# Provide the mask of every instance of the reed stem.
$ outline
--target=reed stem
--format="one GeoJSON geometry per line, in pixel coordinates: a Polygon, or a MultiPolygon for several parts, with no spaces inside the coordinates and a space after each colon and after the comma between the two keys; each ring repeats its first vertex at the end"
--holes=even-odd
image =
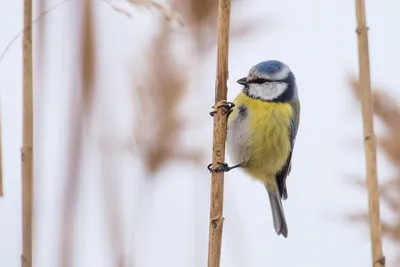
{"type": "Polygon", "coordinates": [[[32,33],[32,0],[24,0],[24,20],[23,43],[23,136],[21,152],[22,172],[22,236],[23,240],[21,262],[22,267],[32,267],[32,221],[33,199],[33,76],[32,33]]]}
{"type": "Polygon", "coordinates": [[[371,240],[373,267],[385,266],[385,259],[383,255],[382,246],[379,194],[377,174],[376,143],[376,135],[374,134],[373,113],[371,88],[370,73],[369,48],[368,41],[368,29],[366,25],[365,3],[364,0],[356,0],[357,33],[358,39],[359,73],[359,82],[361,98],[364,138],[364,145],[365,153],[368,194],[369,210],[369,219],[371,240]]]}
{"type": "MultiPolygon", "coordinates": [[[[231,0],[219,0],[218,25],[218,34],[217,71],[215,93],[213,143],[213,152],[212,156],[213,168],[217,168],[217,162],[225,162],[225,147],[227,124],[227,114],[224,109],[219,107],[224,104],[227,96],[228,61],[229,45],[230,17],[231,0]]],[[[224,172],[212,172],[210,211],[209,240],[208,259],[208,267],[220,267],[220,262],[221,249],[223,226],[223,200],[224,172]]]]}
{"type": "MultiPolygon", "coordinates": [[[[0,197],[4,196],[3,187],[3,170],[2,153],[2,132],[1,121],[1,115],[0,118],[0,197]]],[[[1,110],[1,105],[0,108],[1,110]]]]}

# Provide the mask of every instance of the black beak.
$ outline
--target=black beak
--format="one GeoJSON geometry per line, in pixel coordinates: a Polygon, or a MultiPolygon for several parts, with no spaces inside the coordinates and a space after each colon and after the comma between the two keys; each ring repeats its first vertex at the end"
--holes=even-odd
{"type": "Polygon", "coordinates": [[[244,77],[242,78],[238,80],[237,79],[237,83],[244,85],[245,85],[249,84],[247,82],[247,77],[244,77]]]}

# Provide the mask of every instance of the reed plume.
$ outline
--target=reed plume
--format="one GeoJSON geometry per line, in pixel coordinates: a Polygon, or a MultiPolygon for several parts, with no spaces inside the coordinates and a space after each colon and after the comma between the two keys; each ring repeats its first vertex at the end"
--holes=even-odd
{"type": "MultiPolygon", "coordinates": [[[[380,198],[382,205],[389,210],[392,220],[382,220],[382,233],[384,237],[400,246],[400,193],[399,195],[400,182],[400,103],[391,95],[383,89],[376,88],[372,92],[372,102],[374,115],[382,124],[384,131],[378,138],[378,148],[383,154],[395,171],[394,176],[379,185],[380,198]]],[[[358,81],[353,77],[349,77],[349,84],[356,99],[360,101],[360,87],[358,81]]],[[[349,216],[349,220],[360,222],[368,222],[368,214],[364,212],[359,212],[349,216]]],[[[365,184],[360,179],[356,179],[355,183],[365,189],[365,184]]],[[[400,261],[400,256],[397,256],[399,263],[400,261]]]]}

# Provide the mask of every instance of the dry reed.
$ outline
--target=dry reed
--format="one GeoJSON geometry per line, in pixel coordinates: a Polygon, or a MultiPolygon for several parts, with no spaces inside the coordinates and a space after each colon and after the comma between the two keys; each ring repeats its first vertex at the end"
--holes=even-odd
{"type": "MultiPolygon", "coordinates": [[[[161,23],[148,52],[148,56],[144,65],[144,74],[134,78],[134,101],[139,110],[147,113],[139,112],[135,118],[133,131],[140,155],[146,170],[151,175],[159,171],[162,166],[173,160],[192,163],[198,165],[202,156],[202,151],[183,149],[180,140],[180,136],[186,126],[180,114],[179,108],[183,97],[189,91],[190,73],[180,62],[181,59],[172,54],[172,50],[176,44],[173,39],[174,29],[170,23],[161,23]],[[154,79],[154,73],[157,73],[157,79],[154,79]],[[145,86],[140,86],[142,80],[145,86]]],[[[210,20],[216,13],[216,1],[203,1],[201,5],[195,0],[186,1],[182,0],[174,0],[171,4],[173,11],[181,15],[185,25],[185,29],[191,33],[188,39],[194,46],[194,58],[204,58],[207,52],[203,47],[216,42],[210,35],[197,36],[196,33],[203,32],[210,26],[210,20]]],[[[186,58],[186,63],[192,59],[186,58]]],[[[172,17],[178,18],[177,14],[172,17]]]]}
{"type": "MultiPolygon", "coordinates": [[[[172,50],[174,45],[172,26],[168,23],[161,23],[159,31],[151,45],[149,55],[145,63],[140,66],[146,72],[142,75],[135,77],[134,88],[135,103],[143,113],[136,114],[135,123],[133,131],[141,158],[148,173],[152,175],[171,160],[177,160],[199,164],[201,156],[200,151],[186,150],[181,148],[180,136],[186,124],[180,118],[179,106],[188,90],[190,82],[188,72],[182,67],[177,58],[172,55],[172,50]],[[146,87],[140,86],[141,77],[145,81],[146,87]],[[158,74],[154,80],[154,73],[158,74]]],[[[83,106],[75,104],[72,110],[69,127],[71,141],[68,168],[68,178],[64,200],[64,207],[61,243],[61,266],[70,266],[72,257],[72,238],[74,230],[74,215],[79,185],[78,173],[80,168],[80,148],[82,144],[82,113],[87,115],[87,111],[80,110],[90,108],[93,97],[93,88],[90,81],[94,81],[93,72],[95,67],[94,58],[90,53],[93,42],[92,33],[88,33],[89,25],[87,12],[85,12],[82,40],[82,51],[86,51],[82,58],[82,75],[84,79],[81,94],[86,104],[83,106]]],[[[124,262],[123,247],[121,240],[122,233],[119,214],[115,209],[116,202],[114,189],[104,188],[105,197],[107,198],[105,208],[109,219],[108,224],[111,231],[111,244],[117,246],[114,250],[117,261],[115,266],[123,266],[124,262]]],[[[208,20],[213,12],[202,12],[215,4],[208,0],[201,8],[189,8],[190,12],[183,12],[186,17],[202,17],[191,25],[190,29],[193,33],[200,29],[209,27],[208,20]]],[[[184,8],[198,4],[195,0],[187,1],[177,0],[172,3],[174,7],[184,8]]],[[[166,7],[162,6],[164,19],[171,20],[178,19],[176,14],[171,11],[165,12],[166,7]]],[[[151,1],[128,1],[134,4],[147,3],[151,6],[151,1]]],[[[115,10],[125,15],[130,14],[116,6],[115,10]]],[[[210,37],[205,35],[201,42],[210,41],[210,37]]],[[[199,49],[195,52],[199,54],[209,52],[199,49]]],[[[87,4],[85,10],[89,10],[87,4]]]]}
{"type": "MultiPolygon", "coordinates": [[[[178,15],[170,9],[168,8],[166,4],[162,3],[152,0],[125,0],[124,2],[130,3],[130,4],[135,6],[137,8],[141,7],[145,7],[149,9],[151,8],[155,9],[159,11],[163,14],[165,19],[170,22],[175,21],[182,25],[182,22],[178,15]]],[[[126,16],[130,18],[132,17],[130,13],[125,9],[118,6],[110,0],[102,0],[106,3],[113,9],[117,12],[126,16]]]]}
{"type": "MultiPolygon", "coordinates": [[[[146,171],[151,176],[160,170],[160,168],[168,162],[175,159],[198,163],[200,155],[197,151],[183,150],[180,145],[180,135],[183,129],[184,123],[179,120],[179,105],[185,93],[187,86],[182,78],[185,74],[180,74],[177,63],[170,53],[171,47],[171,36],[172,32],[169,23],[161,23],[161,29],[151,46],[149,56],[143,68],[144,74],[137,77],[133,75],[134,79],[133,87],[134,105],[139,107],[139,111],[146,111],[135,115],[133,134],[137,143],[140,156],[146,171]],[[140,86],[139,78],[144,78],[146,87],[140,86]],[[154,79],[154,73],[158,73],[157,79],[154,79]]],[[[134,255],[126,256],[123,241],[122,217],[118,205],[118,192],[113,180],[111,179],[116,162],[109,158],[106,165],[102,164],[104,168],[103,175],[103,190],[105,198],[105,218],[108,228],[114,265],[120,267],[128,265],[127,261],[134,262],[134,255]]],[[[168,22],[179,20],[178,16],[165,5],[149,0],[125,0],[137,8],[144,7],[159,10],[168,22]]],[[[109,2],[112,8],[120,14],[131,17],[128,11],[109,2]]],[[[101,154],[101,160],[105,163],[107,156],[101,154]]],[[[144,206],[143,201],[138,199],[137,202],[144,206]]]]}
{"type": "Polygon", "coordinates": [[[22,248],[21,265],[24,267],[32,267],[32,220],[33,198],[33,69],[32,40],[32,0],[24,0],[24,23],[23,46],[23,136],[21,153],[22,173],[22,233],[23,241],[22,248]]]}
{"type": "MultiPolygon", "coordinates": [[[[382,232],[385,237],[400,245],[400,194],[399,196],[400,181],[400,103],[396,101],[393,97],[384,90],[380,89],[374,89],[372,93],[373,107],[374,113],[382,123],[385,133],[378,138],[378,147],[383,153],[389,162],[395,169],[395,175],[390,179],[382,183],[381,184],[379,189],[381,202],[389,210],[392,220],[388,221],[382,220],[382,232]]],[[[353,91],[355,96],[359,101],[360,98],[360,87],[358,81],[353,77],[349,77],[349,83],[350,87],[353,91]]],[[[356,221],[368,222],[368,214],[363,212],[350,215],[349,220],[356,221]]],[[[358,186],[365,187],[365,183],[360,180],[355,181],[358,186]]],[[[398,259],[400,262],[400,255],[398,259]]]]}
{"type": "MultiPolygon", "coordinates": [[[[149,173],[153,173],[159,170],[161,166],[174,159],[198,163],[200,153],[196,151],[184,151],[181,147],[179,140],[179,134],[183,129],[184,123],[176,119],[180,116],[177,108],[184,94],[188,91],[189,77],[188,72],[180,65],[178,60],[171,53],[171,49],[174,45],[171,36],[172,32],[170,25],[164,23],[160,26],[159,33],[155,38],[150,49],[149,56],[146,60],[146,73],[140,77],[145,80],[146,86],[138,87],[138,79],[135,77],[134,96],[139,110],[146,111],[146,118],[141,113],[135,120],[134,132],[141,156],[149,173]],[[155,80],[154,73],[158,74],[155,80]],[[154,121],[158,123],[149,123],[154,121]]],[[[215,47],[216,42],[213,37],[217,27],[217,18],[218,2],[209,0],[200,2],[196,0],[185,1],[181,0],[173,0],[171,4],[172,10],[176,11],[182,18],[186,30],[189,30],[191,40],[196,54],[193,58],[204,58],[211,47],[215,47]]],[[[219,209],[221,210],[220,217],[221,223],[217,222],[220,233],[212,234],[215,230],[210,231],[211,238],[219,236],[219,241],[210,243],[216,244],[221,242],[222,231],[222,206],[215,206],[217,213],[213,212],[211,220],[215,219],[219,209]]],[[[252,19],[251,23],[241,22],[241,26],[234,37],[241,37],[250,32],[254,25],[252,19]]],[[[220,245],[213,246],[210,251],[213,251],[210,264],[219,264],[220,245]]],[[[218,79],[226,87],[227,72],[218,79]]],[[[221,190],[215,190],[214,182],[214,189],[213,196],[221,197],[217,202],[222,199],[221,190]]],[[[225,29],[223,38],[226,44],[228,41],[229,30],[225,29]]],[[[227,63],[223,59],[218,62],[227,68],[227,63]]],[[[226,93],[219,96],[218,99],[226,99],[226,93]]],[[[223,123],[224,120],[215,119],[223,123]]],[[[217,182],[221,186],[221,179],[217,182]]],[[[222,20],[229,19],[223,16],[222,20]]],[[[219,151],[224,151],[222,146],[219,151]]],[[[186,62],[192,59],[186,58],[186,62]]],[[[210,227],[214,225],[214,220],[210,227]]]]}
{"type": "MultiPolygon", "coordinates": [[[[46,35],[45,28],[45,23],[36,19],[37,20],[34,20],[32,24],[35,24],[35,22],[38,22],[37,29],[37,45],[38,49],[37,58],[34,62],[38,63],[39,69],[42,69],[44,55],[45,45],[45,37],[46,39],[45,33],[46,35]]],[[[39,15],[40,13],[39,18],[48,12],[46,9],[47,4],[47,0],[37,0],[37,8],[39,15]]],[[[42,72],[39,73],[42,75],[42,72]]]]}
{"type": "MultiPolygon", "coordinates": [[[[39,0],[38,7],[39,10],[41,11],[38,17],[35,18],[30,24],[26,25],[24,25],[23,30],[14,36],[7,45],[0,55],[0,64],[10,48],[11,48],[15,41],[17,41],[19,37],[23,34],[27,27],[31,27],[37,22],[43,18],[50,12],[54,10],[64,4],[72,1],[74,0],[65,0],[45,10],[43,10],[45,4],[44,2],[42,3],[43,0],[39,0]]],[[[43,38],[40,33],[44,31],[43,27],[39,27],[39,39],[43,38]]]]}
{"type": "MultiPolygon", "coordinates": [[[[214,119],[213,148],[212,159],[213,167],[216,168],[219,162],[225,162],[225,145],[227,125],[227,113],[223,106],[226,102],[227,92],[228,66],[229,42],[230,18],[230,12],[231,4],[230,0],[219,0],[218,25],[218,41],[217,64],[217,70],[215,94],[214,119]]],[[[210,212],[209,238],[208,259],[208,267],[220,267],[220,260],[222,239],[223,225],[224,217],[223,219],[224,172],[212,172],[210,212]]]]}
{"type": "Polygon", "coordinates": [[[61,228],[62,230],[60,241],[60,266],[67,267],[72,266],[73,248],[73,240],[75,229],[75,215],[80,184],[79,173],[82,167],[81,162],[83,140],[84,120],[88,118],[88,115],[92,106],[93,94],[93,85],[95,78],[95,62],[93,42],[94,25],[92,15],[93,10],[92,5],[92,0],[85,0],[79,7],[83,6],[81,42],[80,46],[81,52],[80,73],[82,82],[77,96],[73,98],[76,102],[71,104],[69,108],[70,112],[69,125],[68,124],[70,143],[70,150],[68,154],[67,173],[67,180],[63,203],[63,216],[61,228]]]}
{"type": "Polygon", "coordinates": [[[182,68],[170,52],[173,44],[171,40],[172,34],[170,25],[162,23],[160,32],[155,38],[151,48],[151,55],[148,59],[144,75],[141,77],[145,79],[146,87],[137,85],[137,78],[135,78],[134,94],[135,102],[140,111],[146,111],[146,114],[140,113],[135,117],[134,133],[135,139],[144,165],[148,173],[153,174],[157,172],[163,165],[172,160],[178,160],[198,164],[202,154],[198,151],[183,149],[180,143],[180,135],[184,129],[184,123],[181,119],[179,113],[179,106],[182,99],[188,88],[188,81],[186,73],[182,72],[182,68]],[[151,79],[155,72],[158,74],[157,79],[151,79]],[[164,59],[160,62],[160,58],[164,59]]]}
{"type": "Polygon", "coordinates": [[[366,163],[367,183],[368,191],[369,213],[370,229],[372,253],[373,266],[385,266],[385,260],[382,249],[381,224],[380,216],[379,195],[377,175],[376,148],[376,137],[374,133],[373,114],[371,94],[370,69],[369,55],[368,38],[368,29],[366,25],[365,4],[364,0],[356,0],[357,33],[358,37],[359,71],[359,80],[361,96],[362,113],[364,130],[364,143],[366,163]]]}
{"type": "MultiPolygon", "coordinates": [[[[105,153],[100,153],[100,164],[102,167],[102,183],[104,210],[104,221],[106,222],[108,230],[108,234],[110,241],[109,247],[112,255],[113,266],[118,267],[123,267],[128,266],[126,263],[125,249],[123,241],[124,234],[123,225],[123,219],[121,215],[121,206],[118,202],[118,187],[115,181],[118,165],[113,156],[105,153]]],[[[130,267],[134,267],[131,264],[130,267]]]]}
{"type": "MultiPolygon", "coordinates": [[[[1,124],[2,126],[1,112],[0,115],[0,197],[4,196],[3,187],[3,169],[2,152],[2,133],[2,129],[1,124]]],[[[1,110],[1,105],[0,108],[1,110]]]]}

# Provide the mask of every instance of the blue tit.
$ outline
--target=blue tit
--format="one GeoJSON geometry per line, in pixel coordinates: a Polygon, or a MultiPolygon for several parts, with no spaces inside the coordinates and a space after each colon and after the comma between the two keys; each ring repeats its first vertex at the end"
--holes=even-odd
{"type": "Polygon", "coordinates": [[[232,167],[224,166],[226,171],[238,167],[242,168],[247,174],[263,183],[268,192],[275,231],[278,235],[282,234],[286,238],[289,233],[281,200],[287,198],[286,179],[291,170],[291,160],[299,124],[300,106],[295,78],[289,67],[280,61],[272,60],[259,63],[251,68],[247,76],[236,81],[244,87],[233,101],[234,105],[228,118],[227,135],[227,149],[231,159],[236,165],[232,167]]]}

